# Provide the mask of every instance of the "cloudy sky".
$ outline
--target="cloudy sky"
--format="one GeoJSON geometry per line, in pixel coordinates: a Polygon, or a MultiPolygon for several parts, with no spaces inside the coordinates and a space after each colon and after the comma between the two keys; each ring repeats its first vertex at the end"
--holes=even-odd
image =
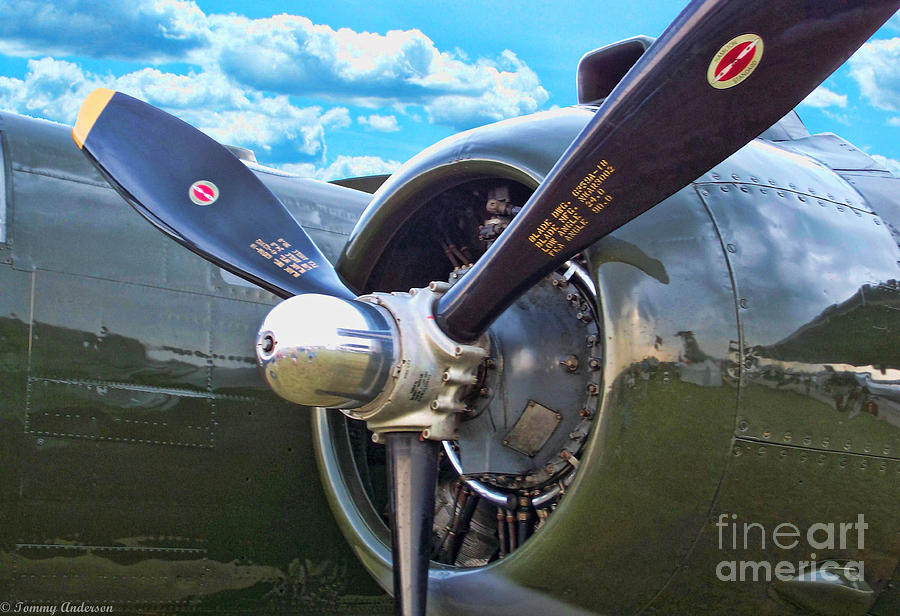
{"type": "MultiPolygon", "coordinates": [[[[391,0],[335,0],[328,2],[165,0],[0,0],[0,109],[71,124],[84,97],[95,87],[103,86],[129,93],[175,114],[223,142],[252,148],[261,163],[327,179],[389,171],[432,143],[450,134],[497,120],[575,103],[574,73],[579,58],[589,50],[636,34],[659,35],[686,3],[671,0],[542,2],[525,0],[398,2],[391,0]]],[[[900,13],[798,109],[812,132],[836,131],[900,174],[900,13]]]]}

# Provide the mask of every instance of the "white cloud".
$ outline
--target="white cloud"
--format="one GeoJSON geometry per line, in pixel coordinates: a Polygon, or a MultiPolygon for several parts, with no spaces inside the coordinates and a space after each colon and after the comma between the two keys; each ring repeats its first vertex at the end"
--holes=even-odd
{"type": "Polygon", "coordinates": [[[93,3],[76,0],[18,0],[14,2],[0,1],[0,53],[33,56],[39,49],[43,55],[130,59],[155,63],[180,60],[198,68],[195,74],[224,75],[227,83],[239,85],[243,89],[282,95],[339,99],[368,107],[421,105],[432,120],[460,129],[537,110],[549,98],[534,72],[509,50],[496,59],[471,59],[461,50],[441,50],[421,30],[393,30],[381,34],[315,24],[306,17],[284,14],[256,20],[233,14],[206,14],[191,0],[99,0],[93,3]]]}
{"type": "Polygon", "coordinates": [[[847,105],[847,95],[837,93],[829,89],[824,86],[820,85],[803,100],[800,104],[818,108],[836,107],[845,108],[847,105]]]}
{"type": "Polygon", "coordinates": [[[471,128],[488,122],[492,122],[535,112],[546,102],[549,96],[545,89],[540,85],[537,75],[511,51],[507,50],[503,52],[500,66],[485,62],[481,63],[482,70],[478,75],[481,96],[449,95],[439,97],[425,106],[430,121],[448,125],[460,130],[471,128]]]}
{"type": "Polygon", "coordinates": [[[25,79],[0,77],[0,108],[72,124],[83,100],[94,88],[105,87],[127,93],[173,113],[222,142],[257,149],[260,160],[270,162],[294,160],[325,160],[325,128],[346,128],[352,123],[348,110],[340,106],[324,111],[318,106],[298,107],[290,103],[287,96],[270,96],[237,88],[223,76],[204,72],[179,75],[148,68],[118,77],[97,75],[84,71],[79,65],[67,61],[46,58],[39,60],[29,60],[25,79]]]}
{"type": "Polygon", "coordinates": [[[874,160],[887,169],[892,172],[895,176],[900,177],[900,161],[877,154],[870,155],[874,160]]]}
{"type": "Polygon", "coordinates": [[[887,120],[887,124],[890,126],[896,126],[900,127],[900,117],[892,117],[887,120]]]}
{"type": "Polygon", "coordinates": [[[79,107],[86,96],[95,88],[107,85],[106,81],[98,77],[86,75],[78,65],[70,62],[57,60],[48,57],[38,60],[29,60],[26,77],[22,79],[0,77],[0,108],[19,113],[63,122],[69,124],[73,123],[79,107]]]}
{"type": "Polygon", "coordinates": [[[863,96],[868,99],[871,104],[881,109],[895,111],[900,110],[900,36],[889,39],[882,39],[869,42],[862,46],[850,59],[850,75],[859,85],[863,96]]]}
{"type": "Polygon", "coordinates": [[[386,132],[394,132],[399,130],[398,122],[396,116],[392,115],[383,115],[374,114],[367,116],[359,116],[357,119],[358,123],[377,131],[386,132]]]}
{"type": "Polygon", "coordinates": [[[182,58],[188,51],[206,45],[209,33],[206,24],[206,17],[193,1],[177,0],[141,0],[137,1],[97,0],[86,2],[75,0],[17,0],[13,2],[0,2],[0,52],[10,55],[31,56],[45,54],[64,55],[77,55],[157,61],[182,58]]]}
{"type": "Polygon", "coordinates": [[[348,156],[340,155],[331,164],[325,167],[318,167],[310,163],[292,164],[285,164],[280,167],[285,170],[306,177],[312,177],[325,180],[330,180],[371,175],[391,174],[402,164],[398,161],[388,160],[373,156],[348,156]]]}
{"type": "Polygon", "coordinates": [[[418,30],[390,31],[383,35],[313,24],[305,17],[286,15],[254,20],[234,15],[212,15],[210,19],[213,43],[208,53],[229,76],[245,86],[292,95],[338,97],[364,105],[422,104],[432,120],[460,129],[537,110],[549,97],[535,73],[511,51],[504,51],[497,62],[483,59],[473,62],[453,52],[440,51],[431,39],[418,30]]]}

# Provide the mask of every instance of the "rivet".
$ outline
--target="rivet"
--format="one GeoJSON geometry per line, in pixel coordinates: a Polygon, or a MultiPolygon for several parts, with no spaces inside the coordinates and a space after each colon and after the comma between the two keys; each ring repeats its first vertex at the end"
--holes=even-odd
{"type": "Polygon", "coordinates": [[[790,442],[792,439],[792,434],[790,433],[785,433],[784,438],[785,441],[790,442]]]}
{"type": "Polygon", "coordinates": [[[738,175],[733,173],[731,176],[734,180],[739,181],[740,181],[740,177],[738,175]]]}
{"type": "Polygon", "coordinates": [[[712,174],[711,172],[711,176],[714,180],[718,180],[720,179],[720,175],[718,173],[714,172],[712,174]]]}
{"type": "Polygon", "coordinates": [[[768,430],[767,430],[762,433],[763,438],[768,439],[771,437],[771,432],[768,430]]]}
{"type": "Polygon", "coordinates": [[[754,176],[751,175],[750,178],[751,182],[756,183],[760,182],[759,181],[758,177],[754,176]]]}
{"type": "Polygon", "coordinates": [[[778,196],[783,198],[785,196],[784,192],[780,191],[777,191],[777,194],[778,196]]]}
{"type": "Polygon", "coordinates": [[[728,243],[726,249],[727,247],[727,251],[731,253],[735,253],[736,252],[736,248],[734,244],[728,243]]]}
{"type": "Polygon", "coordinates": [[[701,190],[701,195],[704,196],[709,196],[709,192],[706,190],[701,190]]]}
{"type": "Polygon", "coordinates": [[[874,219],[874,223],[877,225],[879,225],[882,223],[878,220],[880,219],[875,218],[877,219],[874,219]]]}
{"type": "Polygon", "coordinates": [[[761,188],[760,191],[761,194],[766,195],[768,194],[768,190],[764,188],[761,188]]]}
{"type": "Polygon", "coordinates": [[[748,300],[746,299],[741,299],[739,303],[740,307],[744,309],[748,308],[748,300]]]}
{"type": "Polygon", "coordinates": [[[740,189],[741,191],[745,193],[749,193],[749,188],[745,186],[741,186],[740,189]]]}
{"type": "Polygon", "coordinates": [[[745,420],[741,420],[738,425],[739,430],[742,431],[747,431],[749,427],[749,423],[745,420]]]}
{"type": "Polygon", "coordinates": [[[798,195],[798,200],[805,203],[806,201],[805,197],[801,196],[798,195]]]}
{"type": "Polygon", "coordinates": [[[720,190],[723,192],[728,192],[728,187],[723,185],[724,186],[720,186],[720,190]]]}

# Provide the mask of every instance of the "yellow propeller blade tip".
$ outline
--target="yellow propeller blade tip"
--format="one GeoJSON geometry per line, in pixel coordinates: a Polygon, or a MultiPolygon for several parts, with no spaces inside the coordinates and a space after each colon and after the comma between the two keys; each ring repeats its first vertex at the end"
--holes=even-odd
{"type": "Polygon", "coordinates": [[[115,92],[106,88],[97,88],[88,95],[82,104],[77,115],[76,122],[72,130],[72,137],[78,147],[83,148],[84,143],[89,133],[99,116],[103,111],[115,92]]]}

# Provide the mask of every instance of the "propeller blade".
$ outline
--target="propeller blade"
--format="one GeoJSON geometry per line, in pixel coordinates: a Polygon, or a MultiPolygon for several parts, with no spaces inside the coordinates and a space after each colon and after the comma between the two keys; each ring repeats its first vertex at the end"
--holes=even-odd
{"type": "Polygon", "coordinates": [[[435,312],[438,324],[452,339],[474,340],[525,290],[579,252],[685,186],[767,129],[792,109],[841,64],[900,7],[898,0],[853,0],[818,2],[755,0],[699,0],[691,3],[626,75],[544,180],[511,224],[469,272],[441,298],[435,312]]]}
{"type": "Polygon", "coordinates": [[[332,266],[277,198],[248,168],[220,144],[190,125],[159,109],[122,93],[100,88],[91,93],[81,106],[72,134],[76,143],[113,186],[133,207],[158,228],[195,253],[281,297],[316,292],[352,300],[355,296],[340,280],[332,266]]]}
{"type": "Polygon", "coordinates": [[[390,494],[394,594],[396,605],[396,613],[403,616],[424,615],[426,604],[429,560],[432,549],[432,528],[438,467],[438,454],[441,447],[441,442],[420,439],[419,432],[395,432],[385,434],[388,460],[388,478],[390,494]]]}

